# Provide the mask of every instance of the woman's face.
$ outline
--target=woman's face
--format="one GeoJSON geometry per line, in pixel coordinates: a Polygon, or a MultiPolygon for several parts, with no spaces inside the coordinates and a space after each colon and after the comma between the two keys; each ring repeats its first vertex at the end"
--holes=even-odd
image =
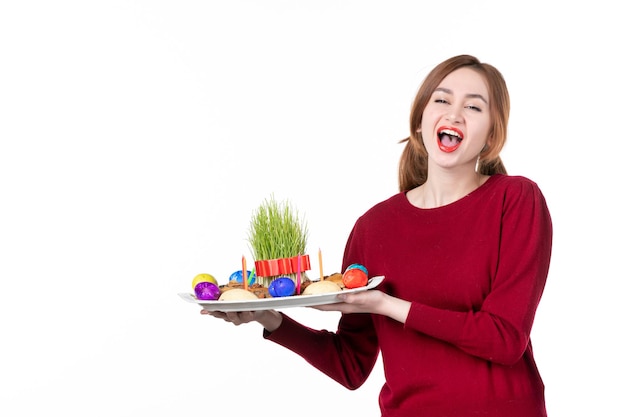
{"type": "Polygon", "coordinates": [[[492,120],[490,111],[488,86],[481,75],[477,72],[469,68],[461,68],[449,74],[440,84],[433,93],[423,113],[420,131],[431,163],[445,168],[466,167],[474,169],[478,156],[485,145],[492,127],[492,120]]]}

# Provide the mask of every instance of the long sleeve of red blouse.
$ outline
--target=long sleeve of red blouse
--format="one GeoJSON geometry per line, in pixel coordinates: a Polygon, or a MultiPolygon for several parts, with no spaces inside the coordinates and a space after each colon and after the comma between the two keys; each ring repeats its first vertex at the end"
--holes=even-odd
{"type": "Polygon", "coordinates": [[[297,323],[288,316],[284,315],[282,326],[272,333],[265,332],[264,335],[271,340],[286,347],[303,357],[312,365],[345,387],[352,390],[360,387],[368,378],[376,362],[379,352],[376,335],[372,326],[371,316],[367,314],[353,314],[343,316],[337,332],[332,332],[325,330],[315,330],[297,323]]]}

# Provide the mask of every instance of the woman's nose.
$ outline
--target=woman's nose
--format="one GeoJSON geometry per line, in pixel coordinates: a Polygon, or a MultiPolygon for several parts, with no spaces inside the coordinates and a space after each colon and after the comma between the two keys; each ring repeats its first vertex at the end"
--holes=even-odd
{"type": "Polygon", "coordinates": [[[447,115],[447,118],[450,122],[455,123],[460,123],[459,110],[453,107],[451,107],[447,115]]]}

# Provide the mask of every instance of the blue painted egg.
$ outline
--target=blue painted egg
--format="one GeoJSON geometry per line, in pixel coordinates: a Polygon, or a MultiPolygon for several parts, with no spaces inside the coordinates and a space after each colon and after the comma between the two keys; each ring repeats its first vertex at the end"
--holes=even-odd
{"type": "MultiPolygon", "coordinates": [[[[239,283],[243,283],[243,274],[242,270],[239,270],[232,273],[229,278],[229,282],[232,281],[236,281],[239,283]]],[[[254,283],[256,279],[256,275],[251,271],[247,271],[247,277],[249,285],[254,283]]]]}
{"type": "Polygon", "coordinates": [[[296,285],[292,279],[288,277],[279,277],[270,283],[268,290],[269,294],[273,297],[285,297],[294,295],[296,289],[296,285]]]}
{"type": "Polygon", "coordinates": [[[359,269],[364,272],[367,277],[368,275],[368,271],[363,265],[356,263],[354,264],[352,264],[346,268],[346,272],[351,269],[359,269]]]}

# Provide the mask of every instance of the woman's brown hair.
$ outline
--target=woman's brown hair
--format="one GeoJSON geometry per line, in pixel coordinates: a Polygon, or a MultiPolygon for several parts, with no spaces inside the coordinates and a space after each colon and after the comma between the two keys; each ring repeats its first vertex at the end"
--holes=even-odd
{"type": "Polygon", "coordinates": [[[457,69],[469,67],[483,76],[488,86],[490,107],[493,125],[485,147],[480,155],[478,171],[482,174],[491,175],[499,173],[506,174],[506,170],[499,155],[506,141],[510,104],[508,91],[504,78],[496,68],[486,63],[482,63],[475,57],[468,55],[460,55],[448,59],[439,64],[427,75],[415,97],[410,116],[410,136],[399,142],[406,143],[399,162],[399,191],[407,191],[424,183],[427,178],[427,163],[428,157],[420,131],[423,112],[433,93],[445,77],[457,69]]]}

